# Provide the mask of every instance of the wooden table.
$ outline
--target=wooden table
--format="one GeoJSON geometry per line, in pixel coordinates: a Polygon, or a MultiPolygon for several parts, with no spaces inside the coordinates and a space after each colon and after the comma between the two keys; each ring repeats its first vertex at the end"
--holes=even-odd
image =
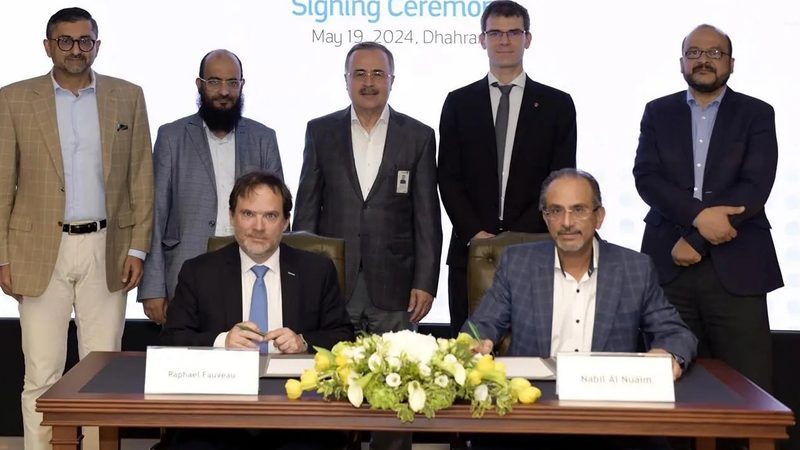
{"type": "MultiPolygon", "coordinates": [[[[479,420],[471,417],[468,405],[456,405],[439,413],[431,420],[419,416],[413,423],[402,424],[393,413],[353,407],[347,402],[326,402],[313,394],[292,402],[279,392],[251,397],[211,396],[147,396],[143,394],[144,352],[95,352],[85,358],[37,400],[37,410],[44,414],[43,424],[53,427],[53,450],[79,449],[81,425],[100,427],[101,450],[119,450],[119,427],[204,427],[412,431],[421,432],[530,433],[623,435],[688,436],[697,438],[697,449],[714,449],[716,437],[749,438],[751,450],[775,449],[775,439],[787,439],[786,428],[794,424],[793,412],[722,362],[701,359],[692,370],[718,385],[716,399],[704,399],[703,388],[690,398],[680,398],[674,403],[561,402],[552,395],[552,388],[534,405],[517,405],[511,414],[501,417],[491,412],[479,420]],[[109,377],[110,367],[123,365],[138,368],[118,375],[120,385],[137,386],[125,393],[115,388],[97,391],[97,380],[109,377]]],[[[691,372],[676,385],[676,390],[693,382],[691,372]]]]}

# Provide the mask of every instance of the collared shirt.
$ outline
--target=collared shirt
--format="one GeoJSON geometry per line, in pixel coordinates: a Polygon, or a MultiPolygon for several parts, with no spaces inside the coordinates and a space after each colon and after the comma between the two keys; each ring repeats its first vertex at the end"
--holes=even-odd
{"type": "Polygon", "coordinates": [[[228,198],[235,181],[235,165],[236,161],[235,142],[235,129],[220,139],[210,130],[205,122],[202,123],[206,134],[212,160],[216,185],[217,199],[217,210],[215,232],[215,236],[229,236],[233,234],[233,230],[230,223],[230,219],[228,207],[228,198]]]}
{"type": "Polygon", "coordinates": [[[63,164],[65,185],[65,202],[64,223],[96,221],[107,218],[105,203],[105,192],[101,135],[96,88],[96,76],[92,71],[90,85],[80,90],[77,96],[69,90],[60,87],[51,72],[51,76],[55,93],[56,113],[63,164]]]}
{"type": "MultiPolygon", "coordinates": [[[[502,173],[499,218],[503,219],[505,193],[506,189],[510,164],[518,121],[526,82],[526,74],[524,71],[509,84],[514,85],[509,94],[509,112],[507,133],[506,135],[502,173]]],[[[500,100],[502,95],[500,89],[491,85],[492,83],[500,81],[490,72],[488,75],[488,81],[493,119],[495,123],[500,100]]]]}
{"type": "Polygon", "coordinates": [[[704,173],[706,168],[706,161],[715,121],[721,101],[726,92],[726,86],[719,95],[708,106],[703,107],[697,103],[689,90],[687,90],[687,103],[691,109],[692,129],[694,182],[693,195],[697,200],[702,200],[703,194],[704,173]]]}
{"type": "Polygon", "coordinates": [[[593,237],[593,252],[588,271],[578,280],[562,269],[557,247],[555,251],[552,328],[551,333],[551,356],[555,356],[560,352],[584,352],[591,351],[595,314],[599,252],[599,242],[593,237]]]}
{"type": "Polygon", "coordinates": [[[360,122],[352,105],[350,110],[352,144],[354,160],[363,198],[366,199],[376,179],[383,156],[390,113],[387,103],[377,122],[371,131],[367,131],[360,122]]]}
{"type": "MultiPolygon", "coordinates": [[[[257,278],[251,268],[257,265],[263,265],[269,267],[264,277],[267,293],[268,315],[268,332],[283,327],[281,280],[280,279],[280,248],[276,249],[274,253],[262,264],[255,263],[240,247],[239,251],[241,264],[240,268],[242,288],[242,321],[248,321],[249,317],[252,294],[255,282],[257,278]]],[[[224,347],[228,332],[218,334],[214,342],[214,347],[224,347]]],[[[274,345],[274,341],[270,341],[268,349],[269,353],[280,353],[274,345]]]]}

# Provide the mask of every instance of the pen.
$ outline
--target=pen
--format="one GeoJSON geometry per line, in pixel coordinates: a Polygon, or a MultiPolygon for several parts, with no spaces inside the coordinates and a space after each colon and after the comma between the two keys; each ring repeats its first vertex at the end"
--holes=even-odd
{"type": "Polygon", "coordinates": [[[471,321],[467,321],[470,333],[475,340],[481,341],[480,333],[479,332],[477,328],[471,321]]]}
{"type": "Polygon", "coordinates": [[[251,329],[241,324],[237,324],[237,327],[242,330],[245,331],[250,331],[255,333],[263,337],[265,336],[265,333],[251,329]]]}

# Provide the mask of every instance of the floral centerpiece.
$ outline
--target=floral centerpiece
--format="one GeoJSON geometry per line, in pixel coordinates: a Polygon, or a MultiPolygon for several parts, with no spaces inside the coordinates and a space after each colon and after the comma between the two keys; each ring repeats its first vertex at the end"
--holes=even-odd
{"type": "Polygon", "coordinates": [[[470,403],[473,417],[481,417],[486,411],[495,410],[497,414],[503,415],[510,411],[514,403],[534,403],[542,393],[525,378],[506,379],[504,365],[488,355],[474,354],[473,349],[478,342],[469,335],[463,332],[455,339],[440,339],[410,331],[402,331],[380,335],[361,335],[353,342],[340,342],[330,350],[316,347],[315,367],[304,372],[299,379],[289,379],[285,386],[288,398],[297,400],[304,391],[315,390],[326,398],[347,399],[354,407],[360,407],[365,399],[372,408],[395,411],[400,421],[412,422],[418,412],[431,419],[438,410],[451,406],[457,398],[470,403]]]}

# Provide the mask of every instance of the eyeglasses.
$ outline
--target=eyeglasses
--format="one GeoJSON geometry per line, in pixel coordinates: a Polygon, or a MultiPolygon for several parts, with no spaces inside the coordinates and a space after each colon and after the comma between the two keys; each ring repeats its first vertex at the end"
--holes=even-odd
{"type": "Polygon", "coordinates": [[[59,36],[61,37],[48,39],[51,40],[56,41],[58,48],[65,52],[71,51],[77,42],[80,51],[85,52],[91,51],[95,47],[96,40],[87,36],[83,36],[77,39],[75,39],[70,36],[59,36]]]}
{"type": "Polygon", "coordinates": [[[368,71],[359,69],[345,74],[358,81],[365,81],[368,79],[372,79],[375,81],[380,82],[393,77],[393,75],[389,74],[382,70],[376,70],[368,71]]]}
{"type": "Polygon", "coordinates": [[[542,212],[546,220],[560,220],[564,218],[566,213],[569,212],[573,219],[578,220],[586,220],[601,207],[599,206],[592,208],[579,205],[572,208],[567,209],[557,206],[543,209],[542,212]]]}
{"type": "Polygon", "coordinates": [[[720,59],[724,55],[729,55],[729,53],[724,52],[717,48],[714,48],[706,50],[702,50],[694,48],[692,48],[684,52],[684,56],[688,59],[698,59],[704,54],[711,59],[720,59]]]}
{"type": "Polygon", "coordinates": [[[488,30],[484,32],[485,36],[491,39],[499,39],[504,36],[508,38],[509,40],[526,34],[526,31],[521,29],[512,29],[507,31],[495,30],[488,30]]]}
{"type": "Polygon", "coordinates": [[[219,89],[224,85],[231,89],[239,89],[244,81],[243,79],[232,79],[224,80],[216,78],[205,79],[198,77],[199,80],[206,84],[207,87],[211,89],[219,89]]]}

